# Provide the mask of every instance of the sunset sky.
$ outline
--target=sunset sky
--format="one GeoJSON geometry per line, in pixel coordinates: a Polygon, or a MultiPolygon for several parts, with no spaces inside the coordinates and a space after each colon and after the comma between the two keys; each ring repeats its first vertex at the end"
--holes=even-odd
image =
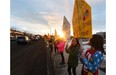
{"type": "MultiPolygon", "coordinates": [[[[51,32],[51,34],[53,33],[54,35],[54,30],[56,29],[58,33],[61,32],[63,23],[63,18],[65,15],[72,27],[72,18],[73,12],[74,0],[10,0],[10,27],[14,28],[18,30],[29,32],[35,34],[46,34],[51,32]]],[[[86,0],[87,3],[91,6],[92,10],[92,29],[93,33],[101,31],[106,31],[106,1],[104,0],[86,0]]]]}

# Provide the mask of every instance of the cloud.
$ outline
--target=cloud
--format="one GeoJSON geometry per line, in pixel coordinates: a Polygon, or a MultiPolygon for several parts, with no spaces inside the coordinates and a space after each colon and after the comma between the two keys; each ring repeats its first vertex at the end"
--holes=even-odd
{"type": "Polygon", "coordinates": [[[105,2],[105,0],[84,0],[87,2],[91,5],[93,6],[94,5],[101,4],[105,2]]]}
{"type": "Polygon", "coordinates": [[[38,13],[29,11],[30,12],[24,12],[20,13],[20,12],[15,13],[15,15],[13,14],[11,18],[17,18],[19,20],[25,21],[30,23],[39,24],[44,24],[44,25],[48,24],[48,21],[44,18],[44,14],[42,15],[38,13]]]}
{"type": "MultiPolygon", "coordinates": [[[[56,29],[57,29],[61,31],[62,29],[63,21],[63,17],[66,16],[66,17],[70,23],[71,25],[72,23],[72,16],[73,12],[74,0],[10,0],[11,2],[11,24],[14,24],[10,26],[14,26],[21,29],[22,27],[22,30],[27,30],[34,33],[40,32],[39,33],[49,32],[50,30],[50,26],[53,33],[55,28],[56,29]]],[[[94,24],[93,29],[97,29],[94,27],[98,27],[95,25],[100,25],[102,24],[103,26],[99,28],[104,28],[105,26],[104,19],[105,21],[105,0],[85,0],[89,3],[92,8],[92,12],[93,24],[94,24]],[[97,23],[98,22],[100,23],[97,23]]]]}
{"type": "Polygon", "coordinates": [[[48,26],[41,24],[35,24],[28,22],[20,20],[16,18],[12,18],[11,21],[11,27],[12,27],[18,30],[23,31],[29,32],[32,33],[38,33],[39,34],[40,33],[41,35],[41,30],[43,30],[47,32],[48,30],[47,31],[48,27],[48,26]]]}
{"type": "Polygon", "coordinates": [[[59,1],[60,0],[53,1],[55,0],[50,1],[36,0],[29,0],[27,3],[26,0],[12,0],[11,3],[11,18],[18,18],[18,20],[26,21],[27,22],[37,24],[39,23],[40,24],[48,25],[49,22],[52,21],[51,24],[54,20],[55,23],[55,21],[57,22],[61,20],[62,20],[64,15],[68,15],[66,14],[65,13],[70,11],[72,9],[70,8],[70,10],[69,11],[68,9],[70,6],[68,2],[70,2],[65,0],[59,1]],[[60,3],[57,3],[58,2],[60,3]],[[48,17],[50,18],[47,18],[48,17]]]}

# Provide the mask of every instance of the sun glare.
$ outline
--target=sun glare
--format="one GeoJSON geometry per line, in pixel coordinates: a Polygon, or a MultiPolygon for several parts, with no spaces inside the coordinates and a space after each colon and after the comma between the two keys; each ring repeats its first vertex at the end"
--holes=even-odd
{"type": "Polygon", "coordinates": [[[62,31],[61,33],[60,31],[59,36],[63,38],[64,37],[64,33],[62,31]]]}

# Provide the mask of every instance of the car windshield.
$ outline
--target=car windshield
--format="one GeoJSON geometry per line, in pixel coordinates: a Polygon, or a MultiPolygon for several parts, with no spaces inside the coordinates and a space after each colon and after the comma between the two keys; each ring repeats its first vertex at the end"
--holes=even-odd
{"type": "Polygon", "coordinates": [[[18,39],[25,39],[25,37],[18,37],[18,39]]]}

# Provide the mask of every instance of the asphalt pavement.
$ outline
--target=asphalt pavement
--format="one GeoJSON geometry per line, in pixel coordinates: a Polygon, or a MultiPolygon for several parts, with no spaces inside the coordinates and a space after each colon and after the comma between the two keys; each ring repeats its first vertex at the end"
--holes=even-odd
{"type": "Polygon", "coordinates": [[[10,65],[10,75],[47,75],[47,47],[45,42],[43,41],[45,40],[41,40],[37,41],[31,42],[31,44],[25,44],[19,45],[21,44],[16,44],[15,40],[14,42],[11,42],[11,55],[10,59],[11,57],[10,62],[11,60],[10,65]]]}

